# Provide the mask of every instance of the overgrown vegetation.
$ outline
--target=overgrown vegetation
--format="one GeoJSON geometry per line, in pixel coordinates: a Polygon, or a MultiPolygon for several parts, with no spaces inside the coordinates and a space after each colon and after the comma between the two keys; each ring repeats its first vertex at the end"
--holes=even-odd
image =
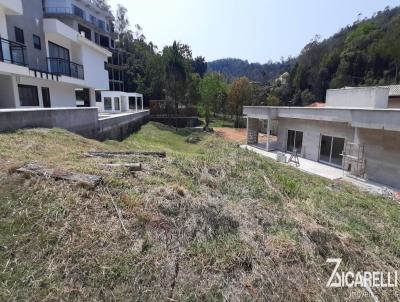
{"type": "MultiPolygon", "coordinates": [[[[357,301],[355,293],[363,295],[364,289],[329,289],[325,286],[333,268],[325,262],[327,257],[342,257],[345,264],[340,269],[392,271],[400,266],[399,205],[393,201],[366,194],[349,185],[331,182],[274,162],[242,149],[211,134],[197,133],[184,129],[177,131],[151,122],[123,142],[110,141],[102,143],[80,137],[61,130],[31,129],[0,135],[0,301],[43,300],[85,301],[89,300],[178,301],[357,301]],[[47,166],[100,175],[104,178],[103,184],[92,191],[59,181],[37,177],[28,177],[15,173],[16,166],[34,161],[47,166]],[[123,170],[106,169],[101,164],[112,160],[86,157],[82,153],[96,150],[150,150],[167,152],[167,159],[143,157],[123,157],[120,161],[142,162],[144,170],[133,174],[123,170]],[[123,230],[113,203],[120,209],[127,234],[123,230]],[[188,137],[196,137],[195,143],[188,142],[188,137]]],[[[395,301],[398,297],[393,289],[374,290],[381,301],[395,301]]]]}

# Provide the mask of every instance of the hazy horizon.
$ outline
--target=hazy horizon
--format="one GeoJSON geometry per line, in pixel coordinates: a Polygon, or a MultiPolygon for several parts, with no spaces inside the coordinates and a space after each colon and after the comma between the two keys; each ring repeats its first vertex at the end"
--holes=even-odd
{"type": "Polygon", "coordinates": [[[204,56],[209,61],[227,58],[232,58],[246,60],[250,63],[266,64],[269,60],[275,62],[290,56],[296,57],[304,46],[317,34],[323,39],[330,37],[344,27],[361,18],[370,17],[376,12],[382,10],[387,6],[394,7],[400,4],[396,0],[359,0],[347,1],[343,0],[333,1],[310,0],[298,1],[291,0],[277,1],[250,0],[246,2],[235,0],[205,0],[201,2],[192,0],[148,0],[144,2],[138,2],[130,0],[109,0],[113,10],[120,4],[128,8],[128,16],[132,29],[136,23],[141,26],[148,41],[152,41],[160,50],[167,45],[171,45],[174,40],[191,45],[193,56],[204,56]]]}

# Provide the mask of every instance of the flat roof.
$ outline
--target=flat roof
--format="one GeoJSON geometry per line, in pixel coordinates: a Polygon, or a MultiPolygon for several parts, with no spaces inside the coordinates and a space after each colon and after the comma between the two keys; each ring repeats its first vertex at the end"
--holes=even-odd
{"type": "Polygon", "coordinates": [[[331,122],[346,123],[353,127],[384,130],[391,131],[400,131],[400,109],[394,109],[390,108],[386,109],[364,108],[334,107],[291,107],[269,106],[243,106],[243,114],[250,118],[263,119],[275,119],[284,118],[331,122]]]}

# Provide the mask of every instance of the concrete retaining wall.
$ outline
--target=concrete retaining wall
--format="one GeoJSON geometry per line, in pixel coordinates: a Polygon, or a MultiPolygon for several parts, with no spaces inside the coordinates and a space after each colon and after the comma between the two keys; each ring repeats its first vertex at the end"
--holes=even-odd
{"type": "Polygon", "coordinates": [[[97,139],[102,140],[110,139],[117,140],[121,140],[125,138],[134,132],[140,129],[141,126],[149,121],[149,111],[144,111],[142,112],[132,113],[128,113],[123,115],[109,118],[101,119],[98,122],[97,135],[97,139]]]}
{"type": "Polygon", "coordinates": [[[0,131],[12,131],[23,128],[61,128],[78,134],[88,138],[92,138],[101,140],[112,139],[122,139],[139,129],[141,125],[147,122],[149,118],[149,111],[130,113],[118,116],[112,116],[98,120],[98,108],[42,108],[38,109],[0,109],[0,131]]]}
{"type": "Polygon", "coordinates": [[[0,110],[0,131],[11,131],[23,128],[62,128],[86,137],[92,138],[96,137],[97,131],[98,112],[96,108],[41,108],[39,109],[6,109],[0,110]]]}

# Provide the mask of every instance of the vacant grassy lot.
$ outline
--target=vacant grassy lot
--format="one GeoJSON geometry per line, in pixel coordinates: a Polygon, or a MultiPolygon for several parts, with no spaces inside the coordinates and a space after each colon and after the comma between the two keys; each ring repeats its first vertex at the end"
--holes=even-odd
{"type": "MultiPolygon", "coordinates": [[[[373,270],[393,271],[400,266],[400,206],[395,202],[363,193],[351,186],[314,177],[260,157],[213,135],[195,134],[183,129],[177,133],[151,122],[123,142],[96,142],[59,130],[27,130],[0,135],[0,301],[79,301],[368,301],[364,289],[329,289],[325,286],[333,267],[325,262],[327,257],[343,257],[342,270],[373,270]],[[95,189],[88,189],[64,182],[38,177],[27,177],[14,172],[23,162],[36,162],[47,166],[104,176],[104,183],[95,189]],[[123,158],[119,161],[142,162],[144,170],[133,174],[123,169],[108,169],[100,164],[117,160],[84,157],[83,153],[90,150],[142,150],[167,151],[167,158],[139,157],[123,158]],[[127,232],[123,228],[114,205],[121,210],[122,220],[127,232]]],[[[399,294],[398,289],[373,289],[381,301],[397,301],[399,294]]]]}

